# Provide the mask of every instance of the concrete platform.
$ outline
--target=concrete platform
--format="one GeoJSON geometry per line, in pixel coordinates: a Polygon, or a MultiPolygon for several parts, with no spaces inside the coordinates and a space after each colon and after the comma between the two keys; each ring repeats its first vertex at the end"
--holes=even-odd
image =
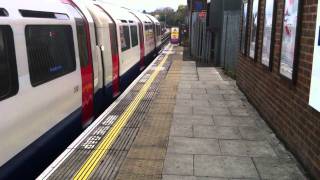
{"type": "MultiPolygon", "coordinates": [[[[302,169],[293,156],[286,149],[236,86],[235,81],[228,77],[218,68],[197,68],[195,62],[189,61],[183,61],[183,49],[175,46],[171,52],[163,52],[168,56],[162,70],[156,78],[126,124],[110,147],[106,149],[104,154],[87,178],[94,179],[117,179],[122,180],[135,179],[194,180],[269,179],[294,179],[298,180],[306,178],[302,169]]],[[[92,152],[102,142],[96,137],[83,135],[83,142],[87,142],[97,141],[94,147],[87,149],[82,146],[70,148],[76,149],[75,153],[67,158],[60,157],[39,179],[45,178],[52,179],[66,179],[75,178],[77,172],[89,157],[92,152]],[[85,140],[91,137],[91,141],[85,140]]],[[[102,133],[101,140],[117,122],[117,118],[123,114],[129,103],[135,100],[135,96],[140,92],[144,82],[148,80],[148,75],[143,77],[130,91],[110,112],[105,114],[103,127],[99,126],[102,133]]],[[[149,75],[161,62],[161,57],[150,70],[149,75]]]]}

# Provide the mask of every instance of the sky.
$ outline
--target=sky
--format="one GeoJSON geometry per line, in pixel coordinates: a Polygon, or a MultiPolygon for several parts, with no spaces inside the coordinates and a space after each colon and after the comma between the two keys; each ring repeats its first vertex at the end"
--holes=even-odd
{"type": "Polygon", "coordinates": [[[104,1],[121,6],[136,10],[141,11],[146,10],[147,12],[151,12],[155,10],[156,9],[166,7],[170,7],[176,10],[177,9],[179,5],[185,5],[187,4],[187,0],[102,0],[104,1]]]}

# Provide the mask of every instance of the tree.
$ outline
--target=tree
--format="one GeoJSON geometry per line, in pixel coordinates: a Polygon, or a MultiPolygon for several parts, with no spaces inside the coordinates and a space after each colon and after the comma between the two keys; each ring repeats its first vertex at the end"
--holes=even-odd
{"type": "Polygon", "coordinates": [[[182,23],[184,22],[186,15],[187,11],[187,7],[183,5],[180,5],[177,11],[173,11],[175,10],[169,7],[158,9],[151,13],[152,15],[158,17],[158,19],[160,22],[164,22],[169,26],[178,26],[182,23]]]}
{"type": "Polygon", "coordinates": [[[187,6],[183,5],[180,5],[177,10],[176,12],[176,16],[174,17],[176,17],[175,22],[176,20],[176,24],[183,24],[185,21],[186,16],[187,18],[187,6]]]}

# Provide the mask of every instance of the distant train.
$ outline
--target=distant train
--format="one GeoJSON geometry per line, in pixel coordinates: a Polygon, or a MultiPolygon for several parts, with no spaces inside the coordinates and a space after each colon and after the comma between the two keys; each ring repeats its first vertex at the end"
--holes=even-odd
{"type": "Polygon", "coordinates": [[[105,3],[94,1],[66,0],[29,0],[25,2],[18,0],[0,0],[0,129],[0,179],[23,176],[28,177],[35,175],[39,169],[43,168],[69,143],[105,109],[137,76],[151,61],[161,48],[163,41],[163,33],[159,22],[153,16],[118,7],[105,3]]]}

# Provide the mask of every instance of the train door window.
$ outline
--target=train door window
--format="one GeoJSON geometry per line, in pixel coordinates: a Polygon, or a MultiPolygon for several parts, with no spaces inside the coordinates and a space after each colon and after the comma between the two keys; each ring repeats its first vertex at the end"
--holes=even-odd
{"type": "Polygon", "coordinates": [[[149,25],[150,38],[153,38],[154,36],[154,32],[153,25],[149,25]]]}
{"type": "Polygon", "coordinates": [[[157,32],[158,36],[161,36],[161,29],[160,25],[157,25],[157,32]]]}
{"type": "Polygon", "coordinates": [[[122,52],[127,50],[130,49],[130,40],[129,27],[127,26],[120,26],[120,32],[121,48],[122,52]]]}
{"type": "Polygon", "coordinates": [[[147,30],[148,26],[146,24],[144,27],[145,31],[144,32],[147,39],[149,37],[147,36],[148,34],[148,28],[147,30]]]}
{"type": "Polygon", "coordinates": [[[34,87],[52,80],[67,74],[75,70],[76,66],[73,37],[72,30],[71,26],[67,25],[28,25],[25,30],[26,38],[27,50],[29,67],[31,83],[34,87]]]}
{"type": "Polygon", "coordinates": [[[145,28],[146,37],[148,38],[152,38],[152,26],[150,25],[146,25],[145,28]]]}
{"type": "Polygon", "coordinates": [[[117,54],[118,54],[117,43],[117,36],[116,25],[112,23],[110,23],[109,26],[110,32],[110,36],[111,48],[112,54],[113,56],[117,54]]]}
{"type": "Polygon", "coordinates": [[[17,69],[15,53],[14,44],[13,34],[12,30],[10,26],[2,25],[0,27],[0,81],[0,100],[1,100],[5,99],[14,95],[18,92],[18,80],[17,69]]]}
{"type": "Polygon", "coordinates": [[[86,35],[84,23],[83,19],[77,18],[76,19],[76,24],[77,34],[79,50],[80,61],[81,67],[86,67],[89,63],[88,51],[86,35]]]}
{"type": "Polygon", "coordinates": [[[138,45],[138,37],[137,30],[137,26],[133,25],[135,26],[130,26],[131,33],[132,47],[134,47],[138,45]]]}

